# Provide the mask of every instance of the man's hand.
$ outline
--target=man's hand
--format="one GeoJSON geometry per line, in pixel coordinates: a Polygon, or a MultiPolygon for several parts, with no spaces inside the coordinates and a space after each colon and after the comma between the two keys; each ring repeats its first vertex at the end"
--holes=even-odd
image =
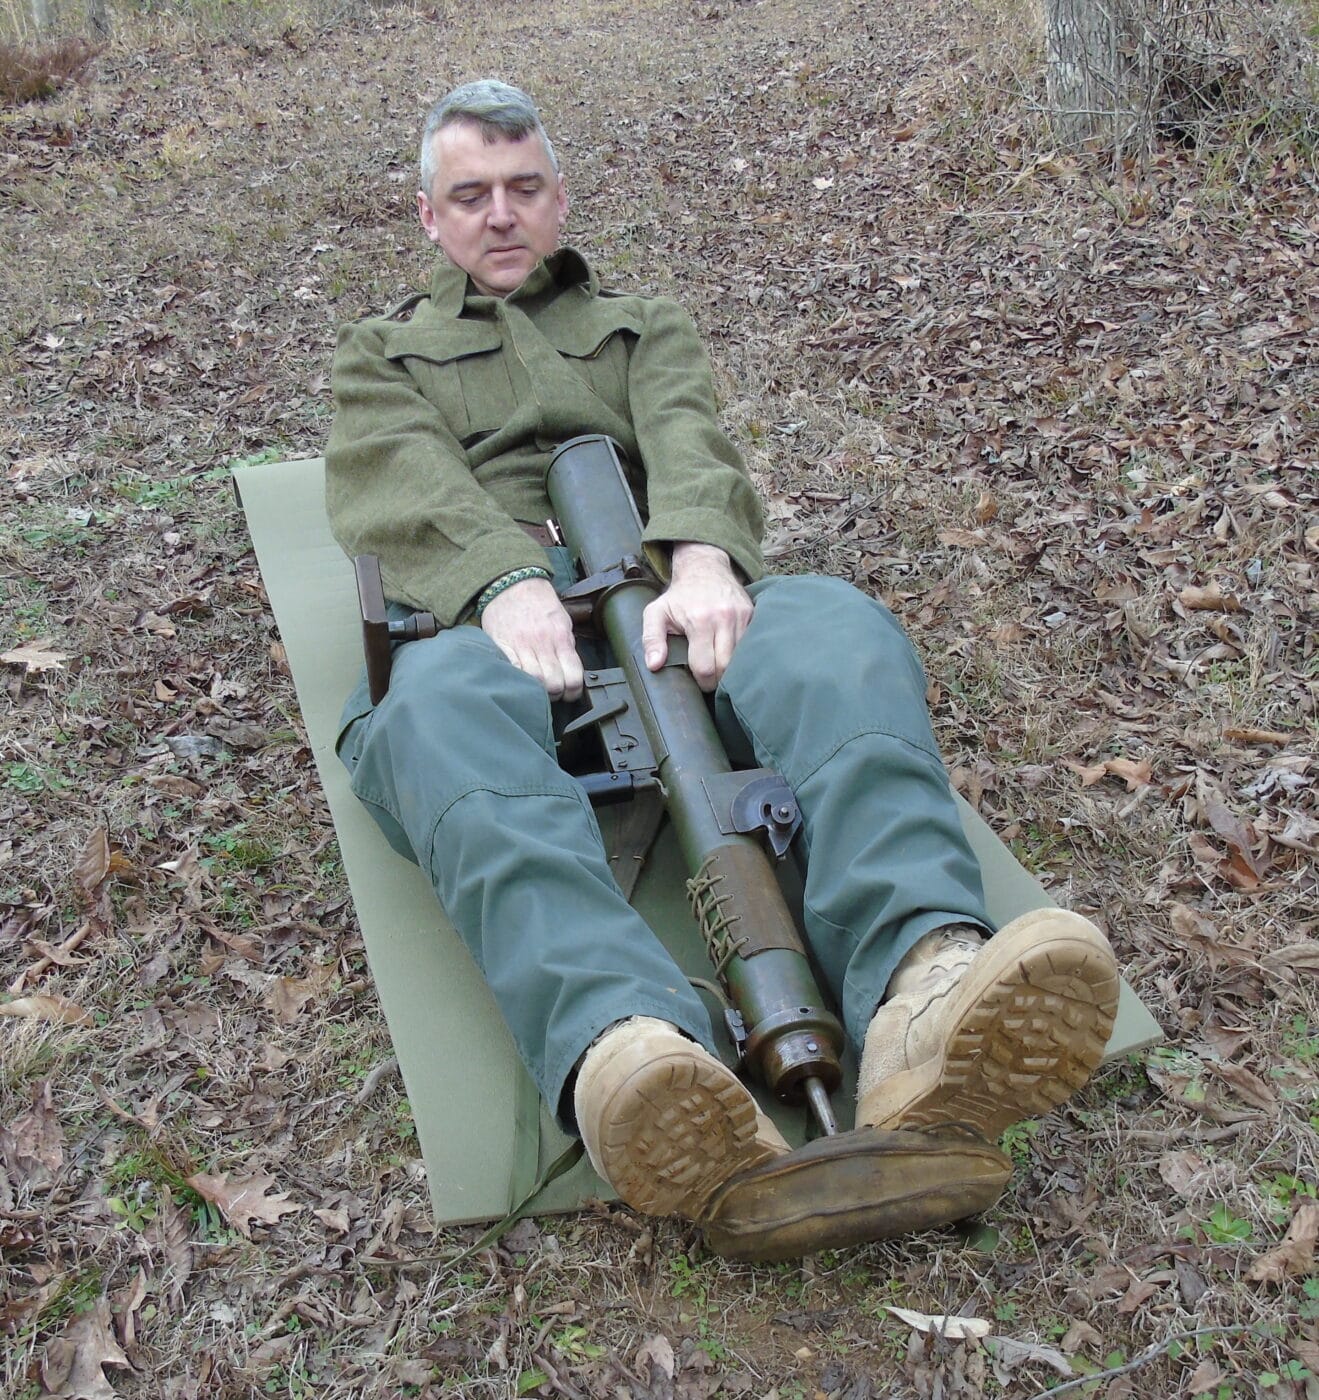
{"type": "Polygon", "coordinates": [[[482,612],[480,625],[513,664],[539,681],[553,700],[579,698],[583,689],[583,667],[575,649],[571,622],[551,583],[545,579],[533,578],[513,585],[497,595],[482,612]]]}
{"type": "Polygon", "coordinates": [[[667,662],[668,635],[685,635],[688,643],[688,666],[703,692],[715,690],[753,613],[753,602],[737,578],[727,554],[716,547],[689,542],[675,545],[672,554],[672,574],[669,589],[646,607],[643,617],[643,642],[646,666],[656,672],[667,662]]]}

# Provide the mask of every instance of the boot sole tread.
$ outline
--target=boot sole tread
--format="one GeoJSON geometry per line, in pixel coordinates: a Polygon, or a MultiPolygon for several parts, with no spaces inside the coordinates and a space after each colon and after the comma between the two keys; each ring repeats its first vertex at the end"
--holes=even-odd
{"type": "Polygon", "coordinates": [[[635,1209],[654,1215],[678,1214],[696,1219],[710,1197],[731,1175],[769,1159],[773,1152],[756,1141],[758,1109],[749,1091],[727,1071],[682,1055],[647,1063],[626,1076],[614,1089],[600,1149],[606,1174],[620,1197],[635,1209]]]}
{"type": "Polygon", "coordinates": [[[1018,953],[1006,947],[977,974],[974,962],[958,998],[966,1003],[956,1016],[942,1055],[877,1085],[860,1106],[866,1121],[881,1127],[929,1128],[960,1123],[994,1142],[1010,1124],[1049,1111],[1081,1088],[1101,1062],[1114,1021],[1120,981],[1110,952],[1092,937],[1061,935],[1032,943],[1022,931],[1027,946],[1018,953]]]}

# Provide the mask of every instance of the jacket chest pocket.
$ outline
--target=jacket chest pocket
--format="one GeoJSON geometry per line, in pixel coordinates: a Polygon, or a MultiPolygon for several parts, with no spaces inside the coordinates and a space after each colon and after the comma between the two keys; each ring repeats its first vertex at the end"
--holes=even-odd
{"type": "Polygon", "coordinates": [[[442,333],[414,326],[400,327],[385,350],[389,358],[402,363],[423,397],[435,407],[461,444],[499,429],[515,414],[516,400],[499,332],[494,326],[461,322],[442,333]]]}
{"type": "Polygon", "coordinates": [[[585,353],[575,353],[573,349],[559,347],[559,353],[566,364],[586,382],[595,395],[617,414],[626,418],[628,411],[628,368],[631,346],[635,337],[624,329],[610,334],[585,353]]]}
{"type": "Polygon", "coordinates": [[[417,357],[408,357],[405,362],[409,373],[425,399],[436,407],[457,438],[466,446],[470,440],[498,430],[512,417],[516,409],[516,400],[504,355],[497,351],[438,363],[417,357]]]}

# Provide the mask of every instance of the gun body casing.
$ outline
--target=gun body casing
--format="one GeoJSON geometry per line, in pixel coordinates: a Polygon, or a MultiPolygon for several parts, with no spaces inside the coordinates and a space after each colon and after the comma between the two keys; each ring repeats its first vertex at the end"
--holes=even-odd
{"type": "Polygon", "coordinates": [[[585,576],[618,574],[599,594],[596,617],[626,678],[653,751],[661,791],[692,878],[688,889],[712,958],[747,1029],[744,1053],[753,1071],[782,1101],[808,1102],[827,1132],[831,1121],[827,1097],[841,1082],[842,1027],[823,1002],[800,938],[761,842],[750,836],[724,830],[704,780],[732,770],[701,691],[685,666],[671,664],[654,673],[644,663],[641,615],[661,588],[648,571],[629,578],[619,566],[642,556],[642,526],[612,441],[596,436],[571,440],[558,450],[548,471],[548,489],[564,539],[585,576]]]}

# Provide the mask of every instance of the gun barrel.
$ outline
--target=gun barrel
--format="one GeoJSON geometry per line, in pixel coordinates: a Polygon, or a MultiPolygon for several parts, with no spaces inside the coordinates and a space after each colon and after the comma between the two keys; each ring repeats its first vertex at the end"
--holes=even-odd
{"type": "Polygon", "coordinates": [[[546,481],[563,536],[584,575],[604,579],[596,611],[629,688],[654,755],[660,786],[691,876],[688,890],[708,951],[747,1027],[745,1054],[753,1070],[777,1097],[792,1103],[808,1102],[824,1132],[837,1131],[827,1097],[841,1081],[842,1029],[818,990],[803,945],[763,847],[752,836],[727,831],[705,780],[732,770],[701,691],[685,666],[671,664],[654,673],[646,667],[642,646],[642,613],[661,588],[649,571],[635,567],[643,554],[642,526],[624,471],[610,438],[592,435],[565,443],[553,457],[546,481]]]}

